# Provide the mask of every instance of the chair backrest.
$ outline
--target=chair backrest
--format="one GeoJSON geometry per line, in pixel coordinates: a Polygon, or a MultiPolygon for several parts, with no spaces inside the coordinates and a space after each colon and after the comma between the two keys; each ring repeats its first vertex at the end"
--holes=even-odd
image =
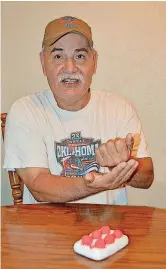
{"type": "MultiPolygon", "coordinates": [[[[8,173],[10,182],[10,184],[12,191],[12,195],[14,203],[15,204],[22,204],[23,200],[23,191],[24,185],[21,179],[17,173],[13,171],[9,171],[8,173]]],[[[7,113],[2,113],[1,116],[1,127],[3,140],[4,140],[5,128],[7,113]]]]}

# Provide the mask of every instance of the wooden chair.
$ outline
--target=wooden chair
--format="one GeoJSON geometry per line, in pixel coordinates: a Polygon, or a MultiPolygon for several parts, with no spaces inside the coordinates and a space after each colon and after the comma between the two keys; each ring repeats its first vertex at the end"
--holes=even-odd
{"type": "MultiPolygon", "coordinates": [[[[15,204],[22,204],[23,200],[23,189],[24,185],[21,179],[16,172],[10,171],[8,172],[10,183],[10,184],[12,191],[12,195],[14,203],[15,204]]],[[[1,127],[3,140],[4,140],[5,126],[6,121],[7,113],[2,113],[1,116],[1,127]]]]}

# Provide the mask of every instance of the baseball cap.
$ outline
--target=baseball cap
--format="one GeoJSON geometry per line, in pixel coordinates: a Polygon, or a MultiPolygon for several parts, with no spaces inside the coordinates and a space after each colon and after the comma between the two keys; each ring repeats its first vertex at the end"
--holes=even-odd
{"type": "Polygon", "coordinates": [[[58,18],[53,20],[54,21],[49,22],[45,29],[44,38],[43,37],[42,47],[46,45],[46,46],[50,46],[51,45],[60,38],[64,35],[71,32],[79,33],[86,37],[88,40],[91,46],[93,46],[92,34],[90,26],[85,22],[78,18],[69,16],[65,16],[65,17],[58,18]]]}

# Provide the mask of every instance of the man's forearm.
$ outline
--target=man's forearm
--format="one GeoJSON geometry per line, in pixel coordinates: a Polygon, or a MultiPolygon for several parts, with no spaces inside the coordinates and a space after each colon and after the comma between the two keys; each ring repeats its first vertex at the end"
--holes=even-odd
{"type": "Polygon", "coordinates": [[[153,168],[153,164],[151,158],[140,158],[135,159],[139,162],[139,165],[136,171],[132,177],[127,183],[127,185],[137,188],[141,188],[145,189],[150,187],[153,181],[154,177],[153,168]]]}
{"type": "Polygon", "coordinates": [[[77,200],[104,190],[96,189],[95,190],[86,186],[86,185],[83,178],[77,178],[79,177],[74,178],[64,177],[48,174],[42,174],[40,175],[34,179],[33,183],[31,186],[30,190],[33,195],[37,201],[44,202],[50,202],[61,203],[73,201],[77,200]]]}

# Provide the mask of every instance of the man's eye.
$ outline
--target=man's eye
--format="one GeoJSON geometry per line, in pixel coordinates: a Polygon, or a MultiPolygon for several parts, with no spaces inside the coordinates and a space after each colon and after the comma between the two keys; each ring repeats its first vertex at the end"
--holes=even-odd
{"type": "Polygon", "coordinates": [[[62,55],[57,54],[57,55],[54,56],[55,59],[62,59],[62,55]]]}
{"type": "Polygon", "coordinates": [[[76,59],[85,59],[85,55],[81,54],[80,54],[76,56],[76,59]]]}

